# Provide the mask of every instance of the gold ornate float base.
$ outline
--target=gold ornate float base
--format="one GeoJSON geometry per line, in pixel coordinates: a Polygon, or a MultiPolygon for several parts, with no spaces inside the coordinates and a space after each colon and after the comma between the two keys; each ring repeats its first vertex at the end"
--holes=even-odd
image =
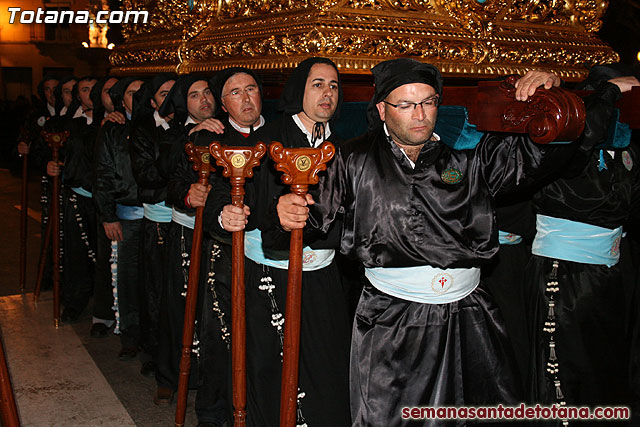
{"type": "Polygon", "coordinates": [[[188,0],[124,0],[126,8],[150,10],[150,23],[125,26],[126,43],[118,47],[110,57],[116,74],[133,74],[175,71],[181,73],[215,71],[230,66],[244,66],[270,74],[289,70],[305,58],[315,55],[328,57],[335,61],[343,74],[368,74],[370,68],[383,60],[395,57],[411,57],[436,65],[448,77],[482,78],[523,72],[533,68],[551,69],[568,81],[585,78],[588,65],[618,61],[618,55],[595,35],[607,6],[607,1],[579,0],[388,0],[248,0],[239,1],[207,0],[195,1],[191,10],[188,0]]]}

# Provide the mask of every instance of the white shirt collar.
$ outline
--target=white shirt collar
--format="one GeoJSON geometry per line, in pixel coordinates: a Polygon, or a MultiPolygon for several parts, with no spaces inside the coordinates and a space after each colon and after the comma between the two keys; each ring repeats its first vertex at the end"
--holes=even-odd
{"type": "MultiPolygon", "coordinates": [[[[237,130],[238,132],[247,134],[251,133],[251,128],[247,127],[243,127],[238,124],[230,117],[229,118],[229,122],[233,128],[237,130]]],[[[260,117],[257,125],[253,127],[254,131],[258,129],[264,125],[265,124],[265,120],[262,115],[260,117]]]]}
{"type": "Polygon", "coordinates": [[[51,116],[55,116],[55,108],[48,103],[46,103],[47,109],[50,115],[51,116]]]}
{"type": "MultiPolygon", "coordinates": [[[[298,114],[293,114],[292,118],[301,131],[305,134],[310,145],[312,145],[312,137],[313,139],[312,133],[308,131],[298,116],[298,114]]],[[[331,134],[330,125],[329,127],[329,122],[325,122],[325,140],[329,138],[331,134]]],[[[313,148],[317,148],[325,141],[317,140],[313,146],[313,148]]]]}
{"type": "Polygon", "coordinates": [[[59,115],[62,116],[66,115],[67,109],[67,108],[68,107],[64,106],[63,107],[61,110],[59,115]]]}
{"type": "Polygon", "coordinates": [[[73,119],[84,117],[86,120],[87,125],[91,125],[93,120],[92,117],[87,116],[85,112],[83,110],[82,106],[79,106],[77,110],[75,112],[73,116],[73,119]]]}
{"type": "Polygon", "coordinates": [[[190,124],[197,124],[193,118],[189,115],[184,125],[185,127],[190,124]]]}
{"type": "Polygon", "coordinates": [[[162,126],[163,130],[168,130],[170,126],[166,120],[160,116],[157,110],[155,110],[153,114],[154,119],[156,128],[157,127],[162,126]]]}
{"type": "MultiPolygon", "coordinates": [[[[405,157],[409,162],[412,168],[415,169],[415,164],[408,156],[405,151],[402,147],[398,146],[405,157]]],[[[391,138],[387,127],[385,122],[383,126],[386,136],[391,138]]],[[[435,132],[431,135],[437,140],[435,141],[440,141],[440,137],[435,132]]]]}

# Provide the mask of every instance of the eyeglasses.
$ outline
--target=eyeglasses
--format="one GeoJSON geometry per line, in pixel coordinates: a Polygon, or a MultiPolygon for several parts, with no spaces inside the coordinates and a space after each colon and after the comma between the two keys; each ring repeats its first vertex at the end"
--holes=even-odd
{"type": "Polygon", "coordinates": [[[397,104],[393,104],[386,101],[382,101],[386,104],[397,109],[401,113],[409,113],[415,111],[415,110],[419,104],[423,110],[429,109],[438,106],[439,100],[439,95],[434,95],[420,102],[413,102],[405,101],[397,104]]]}
{"type": "Polygon", "coordinates": [[[243,89],[234,89],[224,95],[221,96],[224,97],[230,97],[234,99],[237,99],[241,97],[245,94],[248,96],[252,96],[258,94],[259,90],[257,86],[248,86],[243,89]]]}

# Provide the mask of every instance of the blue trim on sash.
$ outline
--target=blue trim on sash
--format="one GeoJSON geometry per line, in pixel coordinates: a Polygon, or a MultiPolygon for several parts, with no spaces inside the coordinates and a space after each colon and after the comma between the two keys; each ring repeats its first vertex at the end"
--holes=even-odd
{"type": "Polygon", "coordinates": [[[77,194],[83,196],[83,197],[92,198],[92,193],[88,191],[81,187],[72,187],[71,189],[77,194]]]}
{"type": "Polygon", "coordinates": [[[166,206],[164,201],[154,204],[143,203],[144,213],[144,217],[152,221],[160,223],[168,223],[172,221],[172,209],[166,206]]]}
{"type": "Polygon", "coordinates": [[[499,243],[501,245],[514,245],[518,244],[522,242],[522,237],[516,234],[507,232],[500,230],[498,231],[499,243]]]}
{"type": "Polygon", "coordinates": [[[172,221],[182,226],[192,229],[194,229],[195,225],[195,212],[191,213],[186,212],[178,209],[174,207],[172,210],[172,221]]]}
{"type": "Polygon", "coordinates": [[[135,220],[142,219],[144,215],[144,210],[142,206],[130,206],[118,204],[116,206],[116,214],[120,220],[135,220]]]}
{"type": "MultiPolygon", "coordinates": [[[[289,250],[279,251],[271,251],[265,252],[262,245],[261,232],[258,228],[251,231],[245,232],[244,244],[246,257],[257,263],[284,270],[288,269],[289,257],[289,250]]],[[[303,271],[314,271],[329,266],[335,257],[335,250],[329,249],[316,250],[309,247],[303,247],[303,271]]]]}
{"type": "Polygon", "coordinates": [[[537,233],[532,246],[532,254],[540,256],[586,264],[603,265],[611,267],[618,263],[620,255],[619,247],[623,232],[622,226],[613,230],[588,224],[538,214],[536,222],[537,233]]]}

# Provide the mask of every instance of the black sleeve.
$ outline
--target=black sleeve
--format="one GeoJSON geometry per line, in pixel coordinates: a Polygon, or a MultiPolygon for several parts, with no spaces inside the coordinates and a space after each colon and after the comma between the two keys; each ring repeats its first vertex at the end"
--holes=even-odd
{"type": "Polygon", "coordinates": [[[109,223],[118,222],[118,218],[116,214],[116,204],[113,185],[115,178],[115,165],[113,147],[113,134],[116,128],[112,124],[108,123],[100,129],[96,142],[96,147],[94,153],[94,159],[95,181],[93,188],[93,199],[96,206],[98,223],[108,222],[109,223]]]}
{"type": "Polygon", "coordinates": [[[167,183],[167,176],[161,172],[158,148],[159,146],[159,141],[154,141],[154,137],[158,136],[154,129],[150,128],[146,121],[132,128],[132,132],[130,138],[130,151],[133,174],[136,181],[139,186],[146,189],[157,189],[164,188],[167,183]]]}

